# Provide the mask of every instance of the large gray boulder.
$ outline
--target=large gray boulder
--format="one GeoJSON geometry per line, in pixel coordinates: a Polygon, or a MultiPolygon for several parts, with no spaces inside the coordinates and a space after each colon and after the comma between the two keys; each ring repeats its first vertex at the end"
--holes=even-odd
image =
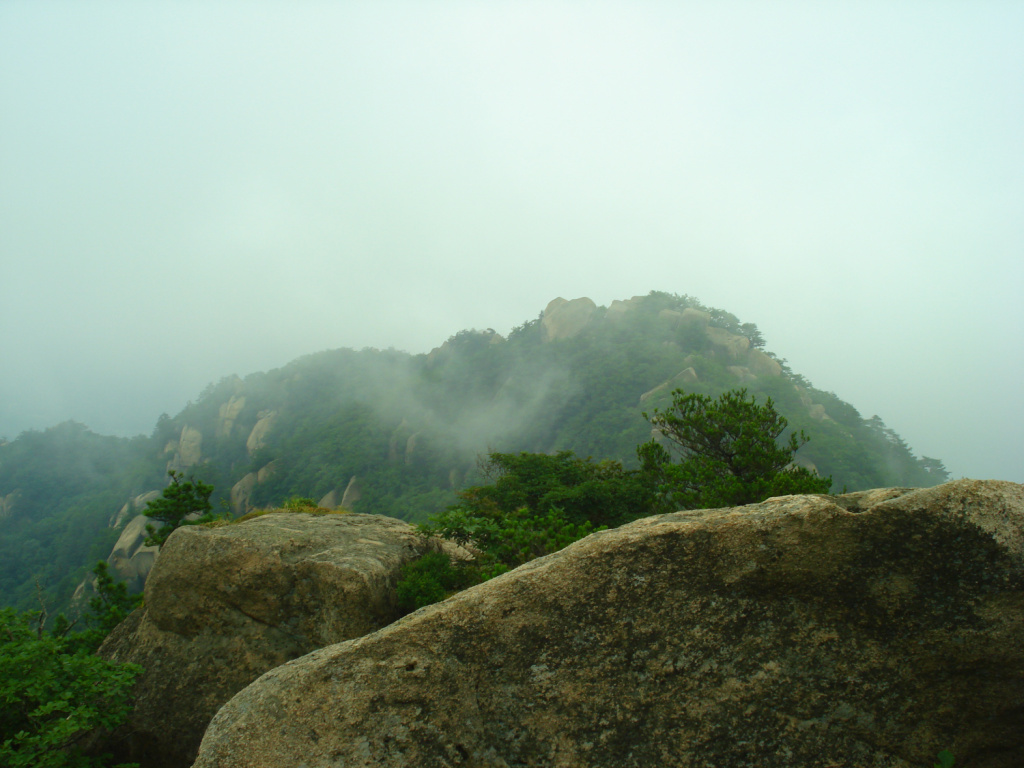
{"type": "Polygon", "coordinates": [[[321,647],[369,633],[399,618],[393,589],[402,566],[438,544],[424,542],[406,522],[376,515],[271,513],[237,524],[211,528],[198,526],[181,527],[170,536],[145,583],[145,606],[116,628],[100,650],[100,655],[116,661],[137,663],[145,669],[137,686],[138,699],[129,725],[119,733],[118,757],[151,767],[191,765],[208,722],[223,703],[264,672],[321,647]]]}
{"type": "Polygon", "coordinates": [[[203,741],[195,768],[504,766],[714,766],[931,766],[938,751],[950,748],[960,764],[980,768],[1018,768],[1024,760],[1024,486],[1006,482],[964,480],[925,490],[891,489],[838,496],[785,496],[747,507],[668,514],[603,532],[360,638],[324,648],[269,672],[229,701],[215,717],[203,741]]]}

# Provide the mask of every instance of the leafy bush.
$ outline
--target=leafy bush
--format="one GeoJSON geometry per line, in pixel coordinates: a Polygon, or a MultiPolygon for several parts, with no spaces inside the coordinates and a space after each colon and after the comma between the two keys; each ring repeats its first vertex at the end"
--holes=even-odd
{"type": "Polygon", "coordinates": [[[0,765],[16,768],[94,768],[110,762],[103,756],[86,755],[82,748],[86,738],[97,729],[112,729],[122,723],[132,710],[131,689],[135,678],[142,670],[137,665],[111,663],[92,654],[112,628],[138,603],[138,598],[129,596],[123,584],[114,583],[104,562],[95,567],[97,596],[90,602],[90,614],[83,619],[89,630],[71,634],[73,624],[58,615],[52,632],[44,629],[45,613],[33,612],[19,613],[10,608],[0,609],[0,765]]]}
{"type": "Polygon", "coordinates": [[[66,637],[70,648],[95,652],[109,633],[135,609],[142,603],[143,594],[129,594],[125,582],[116,582],[109,572],[106,561],[99,561],[93,568],[95,595],[89,600],[89,611],[82,619],[83,629],[73,634],[69,631],[75,626],[67,621],[63,615],[58,615],[55,620],[53,630],[55,636],[66,637]]]}
{"type": "Polygon", "coordinates": [[[577,523],[568,520],[561,509],[554,508],[538,513],[527,507],[521,507],[510,512],[495,509],[481,510],[456,506],[434,517],[421,530],[465,545],[478,552],[473,564],[479,571],[483,581],[517,567],[538,557],[555,552],[597,530],[589,522],[577,523]]]}
{"type": "Polygon", "coordinates": [[[483,471],[496,481],[490,485],[473,487],[459,493],[461,503],[451,506],[419,527],[424,535],[441,537],[465,546],[476,555],[470,562],[453,562],[444,555],[429,555],[405,569],[397,588],[404,608],[410,609],[436,602],[454,591],[489,579],[543,555],[553,553],[597,530],[638,517],[648,511],[651,495],[643,487],[639,473],[626,471],[618,462],[594,462],[578,458],[568,450],[554,454],[490,454],[483,471]]]}
{"type": "Polygon", "coordinates": [[[408,612],[442,600],[452,593],[479,582],[478,574],[472,569],[453,562],[447,554],[440,552],[433,552],[425,555],[420,559],[404,565],[401,570],[401,577],[396,587],[396,596],[401,610],[408,612]]]}
{"type": "Polygon", "coordinates": [[[546,515],[557,508],[567,521],[578,525],[615,526],[650,514],[654,493],[641,472],[624,469],[621,463],[611,460],[595,461],[578,457],[572,451],[560,451],[554,454],[532,453],[490,453],[483,467],[484,476],[493,479],[493,484],[469,488],[459,493],[461,503],[453,508],[465,508],[473,515],[493,518],[499,512],[512,517],[524,506],[535,516],[546,515]]]}

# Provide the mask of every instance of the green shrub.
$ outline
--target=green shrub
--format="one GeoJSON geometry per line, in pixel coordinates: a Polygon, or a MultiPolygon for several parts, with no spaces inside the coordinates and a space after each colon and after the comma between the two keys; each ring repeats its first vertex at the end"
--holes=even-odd
{"type": "Polygon", "coordinates": [[[162,547],[169,535],[180,526],[206,523],[215,520],[209,498],[214,490],[213,486],[170,469],[168,473],[172,481],[163,491],[160,497],[149,502],[144,514],[161,524],[159,528],[147,523],[146,530],[148,535],[145,541],[145,545],[162,547]]]}
{"type": "Polygon", "coordinates": [[[111,729],[121,724],[131,712],[131,690],[134,679],[143,670],[135,665],[109,662],[94,655],[74,635],[64,636],[43,630],[38,612],[17,613],[11,609],[0,609],[0,764],[9,768],[96,768],[109,764],[106,758],[86,755],[82,749],[83,739],[96,729],[111,729]]]}
{"type": "Polygon", "coordinates": [[[305,511],[308,509],[319,509],[317,502],[311,498],[305,497],[294,496],[283,502],[282,509],[290,511],[305,511]]]}
{"type": "Polygon", "coordinates": [[[432,552],[402,567],[401,576],[396,586],[396,595],[399,607],[405,612],[409,612],[444,599],[452,593],[477,583],[480,579],[476,570],[462,563],[455,562],[444,552],[432,552]]]}

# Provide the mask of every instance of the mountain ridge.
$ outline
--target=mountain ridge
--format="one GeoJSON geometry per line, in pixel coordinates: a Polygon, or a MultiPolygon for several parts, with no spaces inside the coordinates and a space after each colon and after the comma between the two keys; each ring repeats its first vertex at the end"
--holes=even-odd
{"type": "Polygon", "coordinates": [[[34,575],[57,604],[65,602],[80,570],[109,551],[119,530],[108,527],[115,518],[122,527],[131,516],[118,514],[132,499],[163,487],[168,469],[192,473],[215,486],[214,503],[237,514],[298,495],[416,522],[454,502],[457,489],[483,481],[476,457],[490,451],[572,452],[636,465],[635,448],[651,436],[642,412],[665,405],[674,387],[711,395],[744,386],[760,400],[771,396],[793,429],[804,429],[812,439],[796,456],[799,462],[833,478],[835,491],[884,487],[934,485],[949,476],[939,460],[915,457],[907,444],[877,417],[867,419],[833,393],[820,391],[768,350],[756,326],[688,296],[654,292],[600,307],[588,298],[554,298],[537,317],[501,336],[492,329],[460,331],[426,354],[412,354],[391,349],[337,349],[306,355],[271,371],[223,377],[173,417],[161,415],[150,436],[110,439],[73,424],[25,434],[0,448],[0,498],[3,502],[1,587],[11,604],[31,604],[34,575]],[[57,541],[64,556],[53,558],[46,545],[57,541]]]}

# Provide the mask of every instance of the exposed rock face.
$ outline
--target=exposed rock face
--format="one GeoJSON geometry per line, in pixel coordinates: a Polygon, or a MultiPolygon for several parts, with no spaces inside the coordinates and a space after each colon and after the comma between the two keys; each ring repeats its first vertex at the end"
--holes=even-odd
{"type": "Polygon", "coordinates": [[[345,489],[341,502],[341,506],[346,509],[351,509],[355,503],[359,501],[362,496],[362,485],[357,476],[352,476],[349,481],[345,489]]]}
{"type": "Polygon", "coordinates": [[[220,406],[216,428],[216,436],[221,437],[230,437],[236,420],[246,404],[246,397],[243,395],[232,395],[228,401],[220,406]]]}
{"type": "Polygon", "coordinates": [[[641,395],[640,400],[641,403],[645,402],[656,396],[699,380],[696,370],[692,366],[685,369],[669,380],[641,395]]]}
{"type": "Polygon", "coordinates": [[[257,483],[262,484],[272,477],[278,466],[278,460],[273,460],[259,469],[257,472],[257,483]]]}
{"type": "MultiPolygon", "coordinates": [[[[159,548],[154,546],[146,546],[144,542],[147,536],[146,525],[154,522],[148,517],[139,514],[129,522],[122,531],[108,558],[108,564],[127,585],[130,592],[135,593],[141,591],[157,557],[159,548]]],[[[154,492],[157,497],[160,492],[154,492]]]]}
{"type": "Polygon", "coordinates": [[[230,505],[233,513],[238,516],[251,512],[253,508],[251,497],[257,486],[269,480],[273,475],[277,467],[277,460],[270,462],[262,467],[256,472],[251,472],[242,477],[230,490],[230,505]]]}
{"type": "Polygon", "coordinates": [[[560,297],[553,300],[547,305],[541,321],[543,328],[543,341],[551,341],[559,339],[571,338],[581,332],[591,320],[597,308],[595,303],[591,299],[584,297],[568,301],[560,297]]]}
{"type": "Polygon", "coordinates": [[[389,443],[389,461],[394,464],[399,462],[401,454],[407,446],[408,441],[413,433],[413,429],[407,420],[403,418],[401,422],[392,434],[389,443]]]}
{"type": "Polygon", "coordinates": [[[5,495],[0,496],[0,520],[12,516],[16,499],[20,491],[13,491],[5,495]]]}
{"type": "Polygon", "coordinates": [[[746,353],[749,348],[749,340],[745,337],[733,334],[722,328],[710,326],[705,329],[708,338],[717,350],[723,352],[729,359],[738,359],[746,353]]]}
{"type": "Polygon", "coordinates": [[[406,465],[410,465],[414,459],[420,435],[418,432],[409,436],[406,442],[404,456],[404,462],[406,465]]]}
{"type": "Polygon", "coordinates": [[[121,758],[156,767],[190,765],[210,718],[225,701],[264,672],[315,649],[373,631],[397,619],[393,588],[402,565],[423,553],[425,545],[408,523],[375,515],[314,515],[278,512],[226,527],[180,527],[167,541],[145,586],[145,605],[115,630],[99,651],[107,658],[138,663],[146,669],[138,685],[138,698],[121,758]]]}
{"type": "Polygon", "coordinates": [[[749,350],[746,360],[746,365],[752,373],[758,376],[766,376],[777,377],[781,375],[782,371],[781,365],[765,353],[759,349],[754,348],[749,350]]]}
{"type": "Polygon", "coordinates": [[[629,313],[640,307],[647,297],[643,296],[634,296],[627,300],[613,300],[607,309],[606,318],[614,321],[625,317],[629,313]]]}
{"type": "Polygon", "coordinates": [[[742,382],[749,382],[754,381],[757,379],[756,375],[752,374],[749,368],[742,366],[726,366],[726,370],[742,382]]]}
{"type": "Polygon", "coordinates": [[[252,493],[258,483],[258,478],[257,473],[251,472],[241,478],[230,490],[230,504],[233,514],[239,516],[250,511],[250,506],[249,501],[252,493]]]}
{"type": "Polygon", "coordinates": [[[195,768],[467,766],[714,766],[925,766],[943,749],[951,749],[959,763],[980,768],[1017,768],[1024,760],[1024,485],[964,480],[925,490],[889,489],[844,495],[781,497],[748,507],[668,514],[592,535],[568,548],[414,614],[370,636],[325,648],[269,672],[226,704],[215,717],[204,739],[195,768]]]}
{"type": "Polygon", "coordinates": [[[173,460],[174,468],[178,470],[184,470],[200,462],[203,437],[201,431],[187,425],[183,427],[176,454],[173,460]]]}
{"type": "Polygon", "coordinates": [[[115,528],[119,527],[128,520],[136,516],[145,510],[149,502],[155,499],[161,495],[161,490],[153,490],[143,494],[130,498],[115,515],[112,516],[109,522],[109,526],[115,528]]]}
{"type": "Polygon", "coordinates": [[[340,506],[338,489],[332,489],[317,502],[317,506],[324,509],[335,510],[340,506]]]}
{"type": "Polygon", "coordinates": [[[710,313],[690,307],[685,309],[680,313],[684,322],[703,326],[707,326],[710,321],[711,317],[710,313]]]}
{"type": "Polygon", "coordinates": [[[276,417],[276,411],[261,411],[258,415],[258,420],[251,431],[246,443],[246,447],[249,455],[253,455],[257,451],[265,445],[267,436],[272,428],[276,417]]]}

